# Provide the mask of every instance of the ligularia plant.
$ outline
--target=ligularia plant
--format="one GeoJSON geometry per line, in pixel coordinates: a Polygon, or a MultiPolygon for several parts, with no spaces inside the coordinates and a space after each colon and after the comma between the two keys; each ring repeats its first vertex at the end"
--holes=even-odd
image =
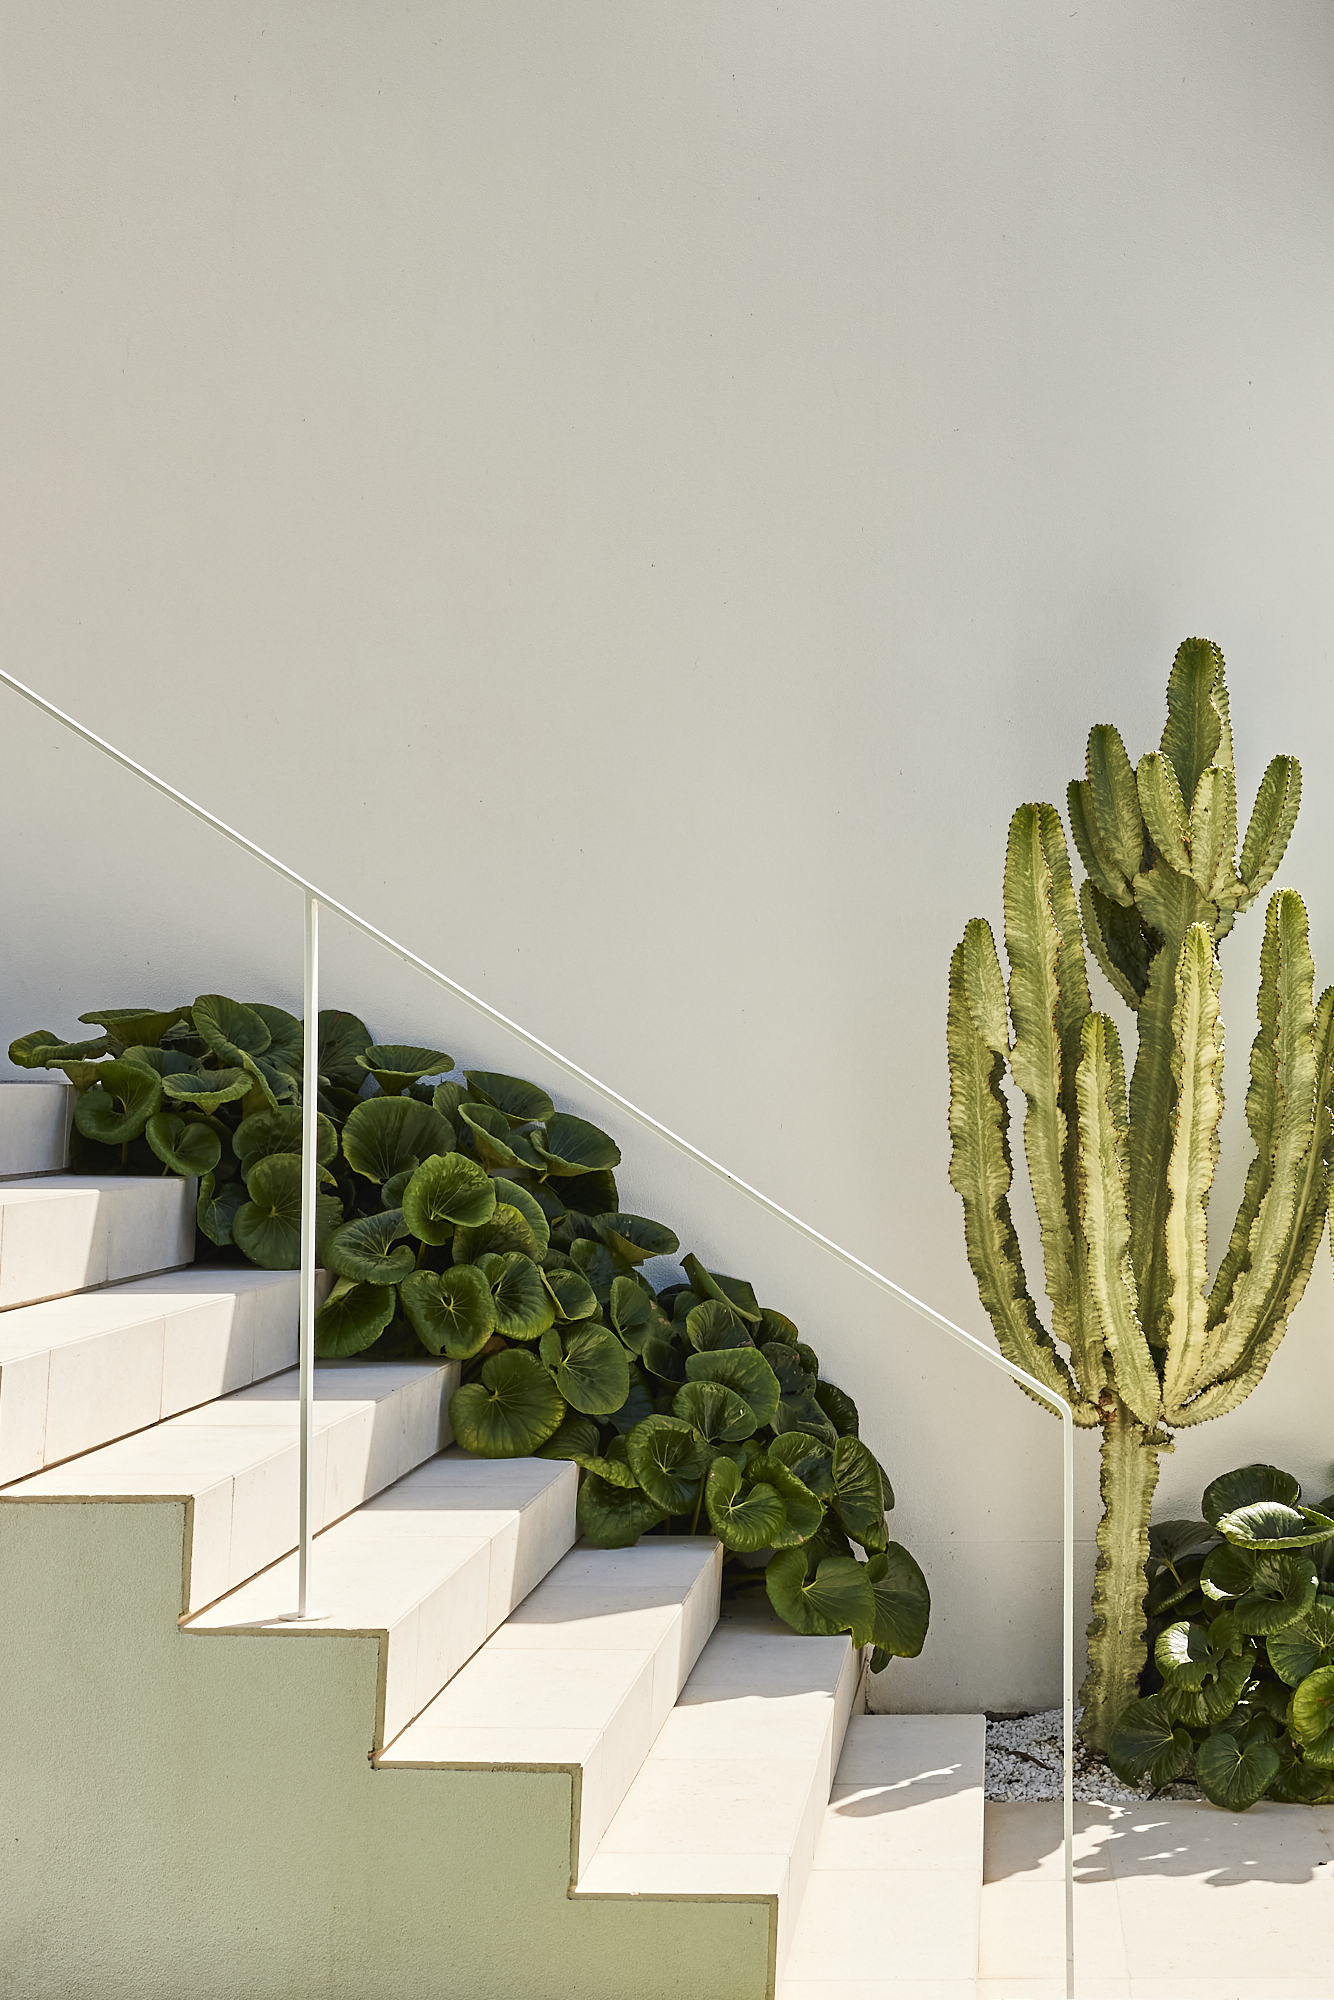
{"type": "Polygon", "coordinates": [[[1011,823],[1003,889],[1008,992],[989,925],[974,918],[952,957],[948,1025],[953,1184],[963,1200],[968,1256],[1003,1354],[1069,1401],[1077,1424],[1102,1430],[1100,1527],[1082,1734],[1103,1750],[1144,1669],[1148,1517],[1161,1455],[1175,1431],[1234,1410],[1262,1378],[1304,1289],[1325,1221],[1329,1189],[1334,990],[1315,1001],[1306,912],[1299,895],[1282,889],[1268,903],[1246,1113],[1256,1150],[1227,1248],[1212,1284],[1208,1275],[1207,1218],[1223,1103],[1219,944],[1277,871],[1298,811],[1301,772],[1295,758],[1276,756],[1266,769],[1238,858],[1235,778],[1223,655],[1209,640],[1188,639],[1175,655],[1162,743],[1133,766],[1114,727],[1098,724],[1089,735],[1086,776],[1068,787],[1069,819],[1086,875],[1076,899],[1061,818],[1050,804],[1021,805],[1011,823]],[[1012,1179],[1006,1070],[1025,1099],[1024,1142],[1052,1311],[1049,1332],[1030,1294],[1007,1196],[1012,1179]],[[1084,944],[1135,1017],[1137,1041],[1129,1084],[1116,1022],[1091,1006],[1084,944]]]}

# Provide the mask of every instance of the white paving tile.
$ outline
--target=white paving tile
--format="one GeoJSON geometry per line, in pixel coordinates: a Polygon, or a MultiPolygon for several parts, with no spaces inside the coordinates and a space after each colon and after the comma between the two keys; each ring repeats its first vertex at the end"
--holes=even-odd
{"type": "MultiPolygon", "coordinates": [[[[295,1547],[298,1521],[298,1377],[293,1370],[46,1470],[5,1489],[3,1500],[18,1503],[93,1497],[139,1500],[179,1498],[189,1502],[183,1609],[193,1611],[235,1588],[295,1547]]],[[[326,1523],[402,1475],[412,1452],[423,1458],[448,1441],[447,1403],[458,1379],[458,1364],[430,1362],[353,1367],[321,1364],[316,1368],[312,1471],[316,1526],[326,1523]]]]}
{"type": "Polygon", "coordinates": [[[139,1275],[187,1265],[193,1256],[196,1183],[173,1177],[64,1176],[0,1182],[0,1308],[10,1308],[139,1275]]]}
{"type": "Polygon", "coordinates": [[[565,1556],[384,1755],[381,1763],[523,1767],[532,1764],[568,1767],[576,1780],[575,1873],[580,1874],[647,1755],[717,1617],[721,1568],[721,1547],[709,1537],[672,1542],[652,1537],[628,1551],[577,1549],[565,1556]]]}
{"type": "MultiPolygon", "coordinates": [[[[379,1635],[385,1652],[374,1748],[393,1742],[478,1651],[511,1609],[509,1593],[515,1573],[546,1572],[573,1543],[577,1471],[566,1461],[491,1461],[486,1487],[478,1487],[473,1461],[452,1450],[406,1474],[393,1488],[317,1537],[312,1552],[312,1599],[322,1615],[318,1624],[298,1627],[278,1623],[296,1602],[296,1558],[288,1555],[191,1620],[186,1629],[195,1635],[263,1629],[297,1640],[316,1639],[331,1632],[367,1632],[379,1635]],[[480,1510],[475,1502],[484,1493],[491,1505],[480,1510]]],[[[522,1654],[505,1653],[506,1661],[521,1661],[522,1654]]]]}

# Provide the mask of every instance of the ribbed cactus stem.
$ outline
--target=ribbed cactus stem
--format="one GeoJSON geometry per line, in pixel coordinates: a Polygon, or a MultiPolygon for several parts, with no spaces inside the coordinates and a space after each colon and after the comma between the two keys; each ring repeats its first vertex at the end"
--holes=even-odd
{"type": "Polygon", "coordinates": [[[1088,1630],[1089,1671],[1080,1694],[1085,1708],[1079,1732],[1086,1743],[1104,1752],[1119,1712],[1139,1694],[1139,1677],[1146,1661],[1144,1605],[1150,1507],[1159,1476],[1160,1452],[1172,1448],[1161,1432],[1148,1430],[1117,1397],[1113,1416],[1105,1424],[1101,1451],[1100,1484],[1103,1512],[1097,1535],[1099,1553],[1095,1574],[1092,1617],[1088,1630]]]}

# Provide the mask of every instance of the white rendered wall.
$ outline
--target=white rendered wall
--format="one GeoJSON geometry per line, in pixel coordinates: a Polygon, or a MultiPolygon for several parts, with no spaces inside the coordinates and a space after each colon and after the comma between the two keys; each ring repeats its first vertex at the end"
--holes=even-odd
{"type": "MultiPolygon", "coordinates": [[[[1282,880],[1306,890],[1323,976],[1334,976],[1331,391],[1334,18],[1325,6],[799,3],[227,5],[53,3],[5,8],[0,119],[6,664],[754,1181],[976,1329],[982,1326],[946,1173],[944,1005],[948,952],[971,913],[998,918],[1004,827],[1019,799],[1062,796],[1093,720],[1117,720],[1135,753],[1157,739],[1167,664],[1180,637],[1203,630],[1228,653],[1244,788],[1279,748],[1303,756],[1308,797],[1282,880]]],[[[1058,1429],[1016,1392],[612,1118],[627,1147],[626,1196],[793,1314],[852,1393],[901,1490],[897,1529],[930,1571],[937,1617],[925,1657],[887,1677],[881,1697],[900,1707],[1021,1707],[1057,1695],[1058,1429]]],[[[224,991],[299,999],[298,899],[4,695],[3,1032],[72,1028],[82,1007],[224,991]]],[[[1288,1345],[1245,1413],[1193,1436],[1167,1467],[1169,1512],[1192,1505],[1211,1472],[1260,1454],[1334,1486],[1332,1273],[1326,1249],[1288,1345]]],[[[470,1063],[541,1071],[503,1038],[335,929],[325,995],[364,1011],[382,1038],[437,1039],[470,1063]]],[[[1231,1062],[1222,1234],[1244,1170],[1241,1112],[1260,915],[1226,946],[1231,1062]]]]}

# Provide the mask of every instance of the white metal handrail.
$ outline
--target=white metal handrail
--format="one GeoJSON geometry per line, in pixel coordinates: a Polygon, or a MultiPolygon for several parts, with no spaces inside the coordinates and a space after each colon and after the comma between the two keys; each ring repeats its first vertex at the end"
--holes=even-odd
{"type": "Polygon", "coordinates": [[[310,1442],[313,1402],[317,1174],[318,918],[321,905],[593,1090],[695,1162],[1052,1407],[1062,1421],[1063,1790],[1065,1889],[1065,1960],[1067,2000],[1074,1997],[1073,1848],[1074,1479],[1073,1414],[1068,1402],[1001,1354],[785,1208],[593,1075],[345,906],[4,670],[0,670],[1,683],[302,891],[305,904],[302,1201],[299,1356],[299,1520],[298,1603],[292,1621],[322,1617],[309,1606],[312,1531],[310,1442]]]}

